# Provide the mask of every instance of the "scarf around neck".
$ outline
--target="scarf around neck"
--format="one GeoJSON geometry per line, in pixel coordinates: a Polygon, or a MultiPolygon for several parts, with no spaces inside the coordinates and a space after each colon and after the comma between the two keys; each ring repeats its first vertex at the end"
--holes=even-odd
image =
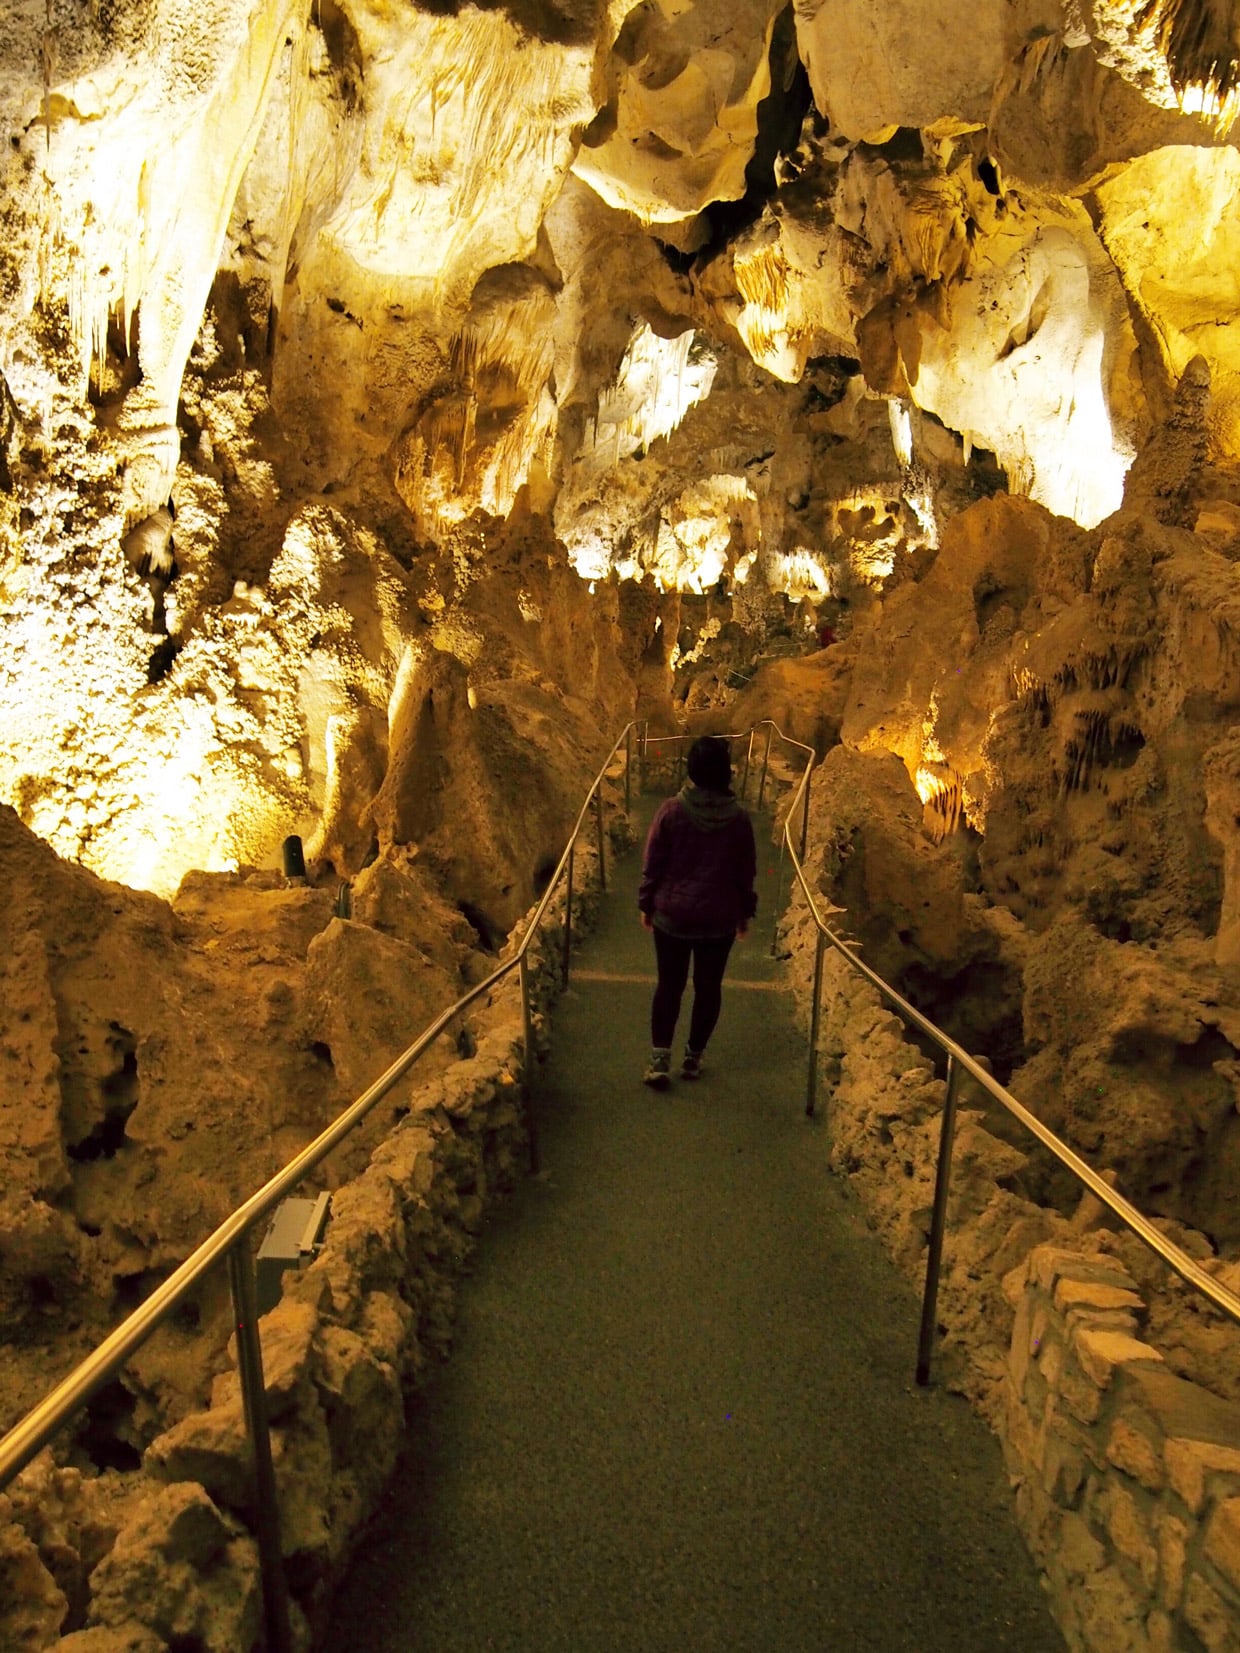
{"type": "Polygon", "coordinates": [[[717,830],[737,817],[740,806],[732,791],[720,792],[700,787],[691,781],[686,781],[677,796],[692,824],[700,830],[709,831],[717,830]]]}

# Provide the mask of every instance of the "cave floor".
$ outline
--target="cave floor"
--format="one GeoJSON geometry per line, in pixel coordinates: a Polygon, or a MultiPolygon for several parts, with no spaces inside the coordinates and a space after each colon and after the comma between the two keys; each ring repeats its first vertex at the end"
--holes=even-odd
{"type": "Polygon", "coordinates": [[[456,1653],[488,1648],[564,1653],[758,1653],[1044,1650],[1063,1648],[1015,1526],[998,1443],[960,1398],[913,1385],[918,1302],[869,1232],[852,1192],[826,1169],[823,1121],[804,1117],[805,1044],[768,954],[775,857],[758,822],[761,888],[758,926],[733,952],[722,1015],[702,1080],[656,1096],[638,1082],[647,1051],[652,945],[636,919],[637,852],[620,861],[594,930],[574,955],[574,982],[559,1004],[538,1100],[542,1167],[491,1220],[461,1291],[454,1355],[416,1401],[407,1462],[342,1593],[328,1645],[344,1653],[456,1653]]]}

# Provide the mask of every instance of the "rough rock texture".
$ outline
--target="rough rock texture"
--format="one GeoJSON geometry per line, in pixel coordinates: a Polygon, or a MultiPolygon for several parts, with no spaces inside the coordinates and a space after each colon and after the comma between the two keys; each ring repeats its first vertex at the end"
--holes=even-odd
{"type": "MultiPolygon", "coordinates": [[[[603,749],[599,723],[620,720],[633,697],[638,653],[621,618],[618,590],[593,602],[548,535],[530,523],[495,536],[496,563],[442,578],[427,618],[401,583],[408,643],[382,641],[391,610],[370,611],[375,591],[355,565],[320,561],[324,539],[300,539],[303,575],[326,572],[337,622],[358,625],[374,662],[385,660],[392,686],[390,730],[387,691],[358,704],[369,666],[316,635],[295,689],[321,809],[308,836],[309,883],[254,869],[186,874],[171,905],[60,861],[6,808],[0,808],[0,845],[10,896],[4,912],[3,1089],[0,1297],[8,1337],[32,1355],[5,1368],[2,1409],[10,1418],[35,1398],[49,1338],[81,1351],[120,1312],[134,1305],[253,1188],[282,1165],[379,1074],[419,1030],[487,968],[513,922],[544,889],[603,749]]],[[[143,1414],[189,1404],[175,1351],[196,1328],[176,1324],[138,1357],[133,1390],[111,1389],[95,1403],[104,1429],[134,1444],[144,1435],[143,1414]]],[[[232,601],[247,640],[242,659],[285,662],[280,636],[258,622],[271,608],[272,586],[232,601]]],[[[350,1175],[409,1101],[399,1093],[336,1164],[333,1177],[350,1175]]],[[[217,1329],[223,1301],[208,1289],[196,1312],[217,1329]]],[[[444,1041],[426,1059],[431,1073],[454,1055],[444,1041]]],[[[295,543],[287,538],[273,577],[295,543]]]]}
{"type": "MultiPolygon", "coordinates": [[[[303,1646],[396,1464],[404,1435],[406,1399],[430,1361],[446,1357],[451,1343],[455,1280],[485,1217],[526,1163],[523,1022],[518,980],[513,973],[487,996],[476,1019],[473,1054],[433,1074],[420,1071],[400,1125],[386,1133],[359,1174],[335,1190],[323,1248],[309,1267],[285,1275],[283,1299],[261,1321],[265,1381],[296,1641],[303,1646]]],[[[201,1408],[151,1422],[140,1469],[99,1477],[56,1466],[46,1450],[0,1501],[0,1565],[13,1589],[0,1612],[0,1634],[6,1647],[78,1646],[88,1653],[146,1653],[167,1644],[241,1653],[260,1645],[261,1603],[254,1542],[251,1474],[234,1345],[211,1352],[200,1345],[185,1354],[216,1369],[201,1408]]],[[[544,1047],[547,1005],[560,986],[564,904],[561,893],[529,950],[535,1052],[544,1047]]],[[[597,880],[597,852],[584,841],[578,850],[573,929],[589,924],[597,880]]],[[[522,923],[504,947],[509,957],[525,927],[522,923]]]]}
{"type": "MultiPolygon", "coordinates": [[[[1089,534],[1065,527],[1031,504],[996,496],[953,518],[937,555],[857,617],[847,645],[856,658],[840,721],[840,740],[815,780],[810,863],[876,968],[1008,1077],[1017,1094],[1156,1213],[1186,1221],[1226,1248],[1240,1241],[1235,1189],[1240,1137],[1235,1068],[1240,1052],[1240,1005],[1231,964],[1236,822],[1226,807],[1236,688],[1232,619],[1240,584],[1227,542],[1184,525],[1205,516],[1202,500],[1231,487],[1228,477],[1201,469],[1206,406],[1189,371],[1168,417],[1134,466],[1125,508],[1089,534]]],[[[746,704],[780,704],[774,666],[759,674],[746,704]]],[[[1065,1197],[1048,1166],[1043,1194],[1065,1197]]]]}
{"type": "Polygon", "coordinates": [[[1070,1646],[1160,1648],[1225,1646],[1240,1612],[1234,1529],[1240,1489],[1240,1405],[1223,1403],[1198,1386],[1171,1375],[1140,1327],[1147,1311],[1131,1277],[1110,1258],[1039,1246],[1003,1283],[1016,1312],[1005,1379],[1004,1448],[1016,1487],[1018,1518],[1048,1576],[1070,1646]]]}
{"type": "MultiPolygon", "coordinates": [[[[302,1142],[340,1105],[340,1089],[294,1025],[308,939],[329,920],[330,899],[319,891],[245,888],[237,874],[227,878],[212,922],[212,884],[204,878],[187,890],[184,918],[157,898],[104,883],[83,869],[63,864],[6,809],[0,813],[4,860],[12,894],[6,917],[22,924],[9,959],[3,1016],[14,1032],[6,1104],[3,1299],[7,1336],[33,1349],[65,1333],[72,1349],[99,1333],[118,1309],[134,1305],[288,1148],[302,1142]]],[[[35,1398],[21,1364],[5,1361],[5,1414],[35,1398]]],[[[155,1392],[163,1386],[157,1358],[148,1376],[155,1392]]]]}
{"type": "MultiPolygon", "coordinates": [[[[1235,681],[1230,614],[1238,595],[1231,474],[1208,463],[1209,385],[1200,364],[1189,364],[1158,428],[1132,468],[1124,507],[1088,534],[1015,499],[985,499],[951,521],[939,549],[859,611],[835,661],[848,673],[839,736],[813,778],[808,867],[833,922],[898,989],[990,1064],[1017,1096],[1154,1219],[1173,1241],[1234,1289],[1240,1221],[1236,1200],[1240,1010],[1232,964],[1235,813],[1230,810],[1235,681]]],[[[1240,1451],[1233,1403],[1224,1435],[1201,1437],[1190,1423],[1132,1423],[1129,1406],[1099,1401],[1116,1365],[1164,1360],[1198,1412],[1237,1400],[1238,1329],[1165,1270],[1134,1236],[1099,1225],[1101,1209],[1000,1107],[966,1085],[958,1131],[939,1312],[941,1370],[1001,1428],[1020,1487],[1017,1512],[1045,1569],[1071,1646],[1191,1648],[1234,1640],[1238,1601],[1224,1569],[1232,1483],[1218,1480],[1215,1507],[1178,1483],[1164,1509],[1140,1458],[1141,1440],[1206,1438],[1240,1451]],[[1073,1361],[1046,1359],[1043,1381],[1022,1376],[1037,1329],[1013,1322],[1004,1279],[1046,1243],[1098,1254],[1101,1267],[1078,1277],[1127,1291],[1134,1301],[1060,1302],[1073,1361]],[[1009,1337],[1019,1380],[1006,1394],[1009,1337]]],[[[826,959],[822,1047],[827,1065],[831,1164],[854,1179],[893,1256],[920,1275],[928,1236],[943,1087],[924,1049],[834,951],[826,959]]],[[[778,708],[789,676],[804,678],[831,649],[804,662],[763,666],[745,693],[748,708],[778,708]]],[[[797,894],[785,931],[795,981],[810,981],[812,926],[797,894]]]]}
{"type": "Polygon", "coordinates": [[[95,1624],[113,1628],[131,1623],[138,1609],[142,1621],[170,1643],[188,1642],[212,1653],[229,1653],[255,1643],[261,1622],[261,1591],[256,1547],[237,1524],[220,1513],[200,1486],[190,1483],[173,1483],[140,1500],[109,1551],[92,1574],[89,1616],[95,1624]]]}
{"type": "Polygon", "coordinates": [[[1092,527],[1120,503],[1124,474],[1192,357],[1203,354],[1215,380],[1210,455],[1234,452],[1235,305],[1226,276],[1235,181],[1233,37],[1208,0],[1105,5],[827,0],[788,11],[709,0],[670,10],[628,4],[394,13],[367,5],[231,4],[210,21],[145,0],[74,19],[26,0],[15,9],[0,82],[6,229],[0,295],[0,792],[44,838],[105,875],[170,894],[184,870],[266,862],[294,827],[354,871],[370,845],[346,802],[379,789],[392,720],[424,692],[424,616],[439,614],[481,559],[505,559],[497,518],[550,519],[588,580],[617,569],[702,593],[726,575],[759,638],[761,605],[740,591],[879,584],[966,499],[1003,485],[1092,527]]]}
{"type": "MultiPolygon", "coordinates": [[[[542,888],[606,739],[634,713],[658,731],[776,715],[825,758],[810,821],[811,872],[875,960],[1156,1214],[1227,1267],[1239,1237],[1240,748],[1237,744],[1240,330],[1233,272],[1240,59],[1232,9],[1217,0],[833,0],[387,7],[364,0],[229,0],[204,12],[170,0],[16,1],[0,58],[0,742],[0,846],[10,896],[0,921],[0,1305],[19,1357],[4,1364],[3,1411],[143,1293],[243,1191],[292,1152],[400,1045],[402,1024],[483,971],[542,888]],[[286,835],[305,838],[310,881],[288,889],[275,871],[286,835]]],[[[346,1315],[298,1341],[280,1474],[325,1486],[295,1543],[307,1577],[371,1493],[329,1417],[371,1407],[385,1443],[410,1301],[376,1274],[370,1332],[346,1315]]],[[[883,1027],[851,1027],[859,1128],[839,1148],[858,1176],[907,1181],[919,1202],[888,1225],[902,1256],[919,1246],[936,1084],[883,1027]],[[893,1114],[882,1063],[911,1076],[893,1114]]],[[[222,1294],[209,1290],[95,1405],[76,1450],[132,1463],[208,1401],[182,1373],[186,1342],[223,1349],[222,1294]]],[[[1026,1249],[1074,1203],[1056,1171],[988,1116],[965,1129],[963,1202],[988,1257],[1026,1249]]],[[[4,1566],[28,1579],[32,1637],[63,1594],[76,1635],[143,1640],[130,1623],[78,1624],[74,1578],[12,1542],[4,1566]]],[[[1192,1326],[1157,1290],[1148,1314],[1188,1367],[1226,1368],[1217,1325],[1192,1326]]],[[[1184,1620],[1207,1646],[1228,1635],[1217,1559],[1185,1585],[1184,1620]]],[[[989,1349],[1006,1310],[962,1265],[951,1315],[989,1349]]],[[[216,1395],[195,1451],[218,1467],[235,1452],[235,1396],[216,1395]]],[[[348,1182],[414,1094],[400,1094],[328,1179],[348,1182]]],[[[204,1607],[188,1597],[146,1628],[162,1641],[199,1637],[204,1607]]],[[[397,1197],[376,1182],[356,1198],[356,1231],[390,1227],[397,1197]]],[[[1235,1516],[1225,1500],[1198,1542],[1225,1559],[1235,1516]]],[[[483,1059],[472,1019],[454,1065],[483,1059]]],[[[220,1467],[220,1503],[246,1513],[220,1467]]]]}

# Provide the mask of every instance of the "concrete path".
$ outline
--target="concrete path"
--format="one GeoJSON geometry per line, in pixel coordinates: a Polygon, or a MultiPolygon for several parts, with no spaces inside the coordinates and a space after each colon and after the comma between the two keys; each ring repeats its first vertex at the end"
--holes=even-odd
{"type": "Polygon", "coordinates": [[[560,1004],[539,1098],[543,1173],[526,1182],[488,1228],[461,1293],[455,1353],[417,1405],[408,1463],[344,1592],[329,1646],[341,1653],[826,1653],[1045,1653],[1063,1648],[1012,1520],[999,1447],[960,1399],[913,1385],[918,1303],[868,1230],[851,1193],[825,1170],[821,1125],[803,1116],[805,1047],[768,956],[774,859],[759,828],[763,894],[758,930],[736,948],[706,1077],[655,1096],[638,1083],[647,1050],[653,945],[635,917],[636,853],[619,865],[599,925],[575,956],[573,986],[560,1004]]]}

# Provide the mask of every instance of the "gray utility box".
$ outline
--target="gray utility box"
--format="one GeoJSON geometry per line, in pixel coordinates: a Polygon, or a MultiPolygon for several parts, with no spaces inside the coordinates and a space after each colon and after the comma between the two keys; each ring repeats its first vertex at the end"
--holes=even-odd
{"type": "Polygon", "coordinates": [[[260,1318],[279,1302],[282,1294],[282,1276],[286,1269],[307,1267],[318,1254],[330,1209],[330,1193],[323,1192],[314,1199],[290,1197],[277,1207],[257,1258],[256,1285],[258,1312],[260,1318]]]}

